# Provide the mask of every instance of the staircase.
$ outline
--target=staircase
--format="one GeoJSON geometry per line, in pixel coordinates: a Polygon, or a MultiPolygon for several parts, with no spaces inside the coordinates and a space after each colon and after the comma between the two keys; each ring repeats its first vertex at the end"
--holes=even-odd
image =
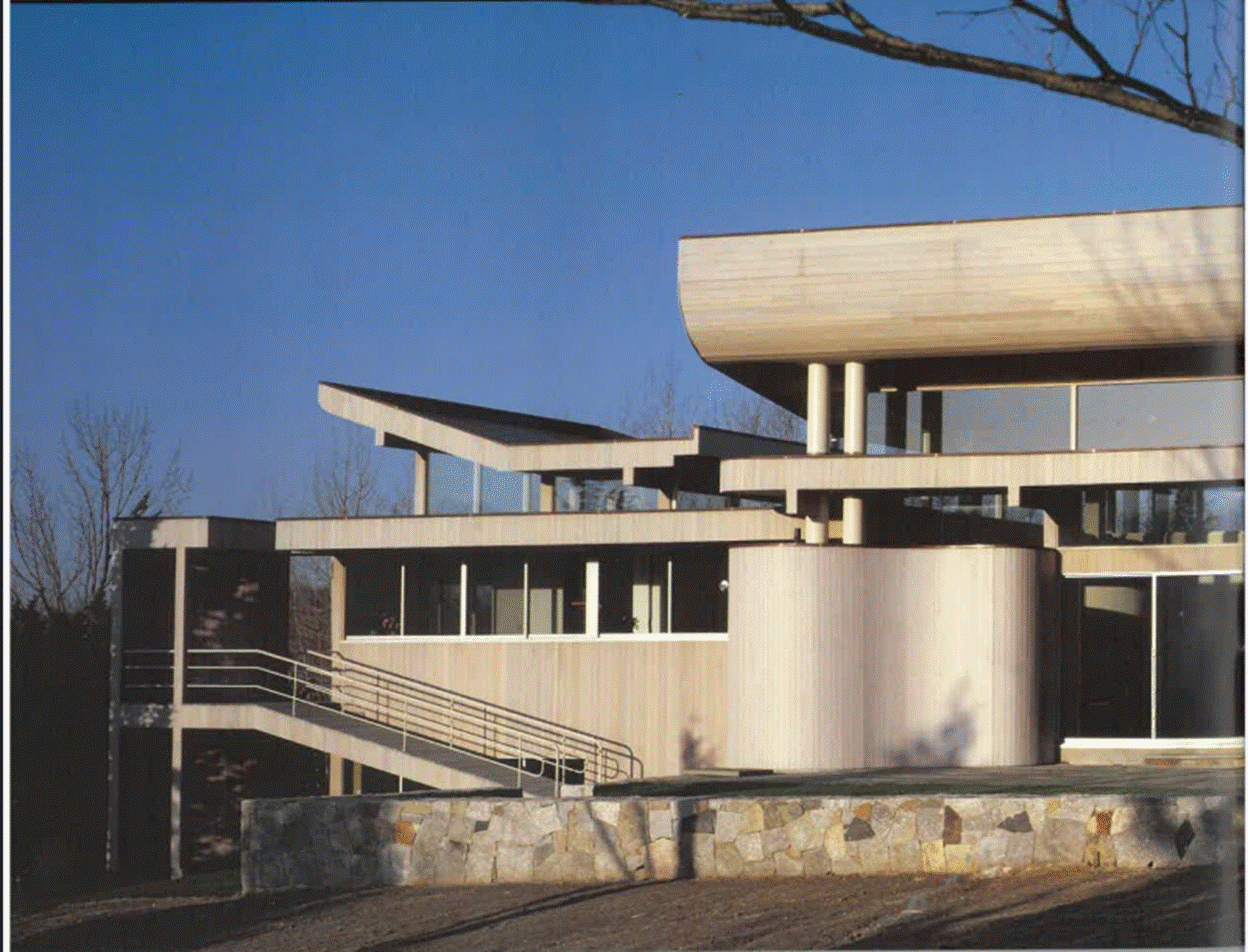
{"type": "MultiPolygon", "coordinates": [[[[258,649],[188,649],[180,721],[182,728],[257,730],[437,788],[512,787],[531,795],[562,796],[565,787],[637,779],[643,775],[643,767],[628,745],[335,655],[310,652],[306,661],[258,649]]],[[[173,672],[171,665],[142,663],[153,651],[125,652],[123,692],[131,697],[139,690],[161,689],[171,698],[169,684],[137,683],[155,671],[173,672]]]]}

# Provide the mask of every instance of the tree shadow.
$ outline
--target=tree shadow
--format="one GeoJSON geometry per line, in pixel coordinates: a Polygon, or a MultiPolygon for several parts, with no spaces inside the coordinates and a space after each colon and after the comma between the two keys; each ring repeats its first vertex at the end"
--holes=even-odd
{"type": "Polygon", "coordinates": [[[975,726],[971,711],[963,704],[967,690],[967,682],[964,677],[950,692],[949,715],[929,734],[915,738],[889,755],[890,766],[902,768],[925,767],[956,767],[965,765],[968,752],[975,738],[975,726]]]}
{"type": "MultiPolygon", "coordinates": [[[[1041,896],[1029,895],[1025,900],[1000,907],[942,912],[931,916],[912,909],[902,918],[892,916],[886,925],[848,945],[853,948],[1032,948],[1039,947],[1094,948],[1156,946],[1242,946],[1244,938],[1243,907],[1243,867],[1235,868],[1204,867],[1183,869],[1107,894],[1061,902],[1065,888],[1041,896]]],[[[1069,892],[1078,886],[1073,880],[1069,892]]]]}

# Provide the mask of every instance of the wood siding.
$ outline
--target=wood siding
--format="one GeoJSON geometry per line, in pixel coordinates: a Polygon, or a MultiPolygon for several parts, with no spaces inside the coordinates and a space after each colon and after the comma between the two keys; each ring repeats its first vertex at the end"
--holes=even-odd
{"type": "Polygon", "coordinates": [[[679,246],[679,298],[692,343],[708,363],[769,360],[832,362],[932,356],[1001,354],[1105,348],[1150,347],[1243,339],[1243,208],[1221,207],[1140,212],[682,239],[679,246]]]}
{"type": "Polygon", "coordinates": [[[674,775],[691,766],[721,765],[726,741],[724,694],[726,643],[678,641],[488,643],[468,641],[462,644],[424,643],[414,638],[404,644],[371,644],[346,641],[337,646],[345,657],[625,743],[641,758],[647,776],[674,775]]]}
{"type": "Polygon", "coordinates": [[[1057,630],[1056,554],[1050,551],[1003,548],[876,549],[839,547],[761,546],[732,549],[728,666],[728,709],[732,712],[726,757],[732,765],[802,770],[932,764],[1003,765],[1052,761],[1056,754],[1057,630]]]}

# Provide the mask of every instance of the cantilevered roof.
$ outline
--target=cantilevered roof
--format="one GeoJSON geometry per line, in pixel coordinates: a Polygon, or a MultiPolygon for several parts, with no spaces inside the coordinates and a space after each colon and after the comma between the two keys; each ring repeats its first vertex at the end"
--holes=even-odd
{"type": "Polygon", "coordinates": [[[728,457],[786,455],[803,451],[800,444],[696,425],[688,438],[638,439],[598,426],[453,402],[322,381],[318,389],[319,404],[330,413],[374,430],[378,444],[438,451],[503,471],[580,474],[619,473],[627,484],[654,485],[655,471],[682,465],[692,476],[700,463],[712,463],[728,457]]]}
{"type": "Polygon", "coordinates": [[[480,406],[323,381],[322,386],[332,387],[405,412],[498,442],[510,444],[563,443],[590,440],[627,440],[633,437],[600,426],[553,418],[501,410],[480,406]]]}
{"type": "Polygon", "coordinates": [[[997,364],[1004,357],[1018,382],[1082,373],[1119,375],[1080,355],[1139,349],[1175,365],[1202,360],[1210,346],[1235,345],[1243,339],[1243,209],[1239,205],[1115,213],[682,238],[679,247],[679,299],[688,336],[704,360],[785,405],[794,402],[747,366],[783,364],[865,362],[882,370],[878,385],[921,386],[1009,379],[997,364]]]}

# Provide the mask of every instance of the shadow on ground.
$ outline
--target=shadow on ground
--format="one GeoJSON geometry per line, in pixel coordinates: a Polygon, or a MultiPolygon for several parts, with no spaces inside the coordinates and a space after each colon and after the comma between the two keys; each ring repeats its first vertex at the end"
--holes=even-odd
{"type": "Polygon", "coordinates": [[[1072,900],[1062,888],[998,906],[978,903],[972,908],[926,910],[918,903],[867,936],[855,936],[845,948],[1075,948],[1244,946],[1244,874],[1242,865],[1238,870],[1209,867],[1180,869],[1151,881],[1144,886],[1072,900]]]}

